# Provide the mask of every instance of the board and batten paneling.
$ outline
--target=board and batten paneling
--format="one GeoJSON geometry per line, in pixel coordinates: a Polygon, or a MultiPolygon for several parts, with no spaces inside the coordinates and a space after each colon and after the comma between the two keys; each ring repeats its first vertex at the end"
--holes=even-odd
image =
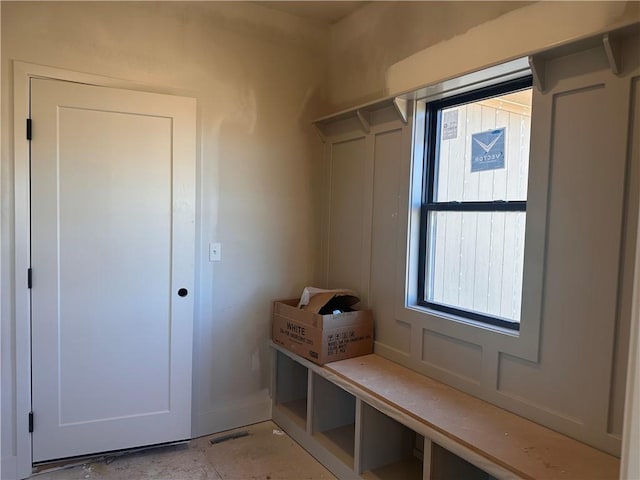
{"type": "MultiPolygon", "coordinates": [[[[364,124],[353,116],[318,125],[325,142],[325,165],[326,173],[324,202],[326,211],[325,228],[323,235],[325,260],[323,277],[328,288],[347,288],[355,290],[360,295],[361,307],[369,306],[383,315],[395,316],[393,301],[397,292],[395,279],[397,266],[395,259],[397,248],[397,230],[400,205],[398,192],[402,181],[400,171],[402,152],[409,153],[410,126],[403,122],[394,107],[390,103],[370,111],[361,113],[364,124]],[[374,208],[381,213],[375,218],[371,215],[374,208]],[[377,299],[373,305],[369,300],[372,294],[377,299]]],[[[408,351],[410,340],[410,328],[406,322],[398,322],[391,328],[382,325],[379,334],[388,337],[389,345],[402,351],[408,351]]]]}
{"type": "Polygon", "coordinates": [[[472,383],[478,384],[481,380],[482,354],[482,349],[479,345],[425,329],[423,329],[422,352],[422,361],[435,368],[472,383]]]}
{"type": "MultiPolygon", "coordinates": [[[[539,347],[534,355],[511,351],[503,334],[444,318],[411,306],[407,277],[408,247],[415,243],[406,233],[415,214],[408,211],[413,169],[410,141],[412,125],[420,119],[409,117],[409,125],[397,124],[352,135],[362,140],[358,189],[342,189],[338,200],[352,208],[351,219],[361,215],[360,228],[341,243],[335,233],[325,232],[330,244],[327,268],[353,269],[352,278],[366,294],[376,322],[376,353],[614,455],[619,455],[627,353],[627,338],[633,277],[626,265],[634,257],[638,190],[639,152],[628,147],[637,143],[637,120],[629,106],[638,102],[637,80],[640,75],[640,42],[637,33],[620,41],[623,70],[617,76],[612,72],[602,47],[543,56],[545,91],[534,89],[531,122],[531,181],[528,185],[530,198],[545,198],[528,210],[526,221],[542,232],[543,256],[537,251],[533,267],[542,270],[542,290],[523,284],[523,305],[541,290],[539,347]],[[539,162],[549,162],[541,170],[539,162]]],[[[520,296],[514,277],[523,274],[505,265],[521,256],[523,239],[505,235],[510,220],[493,218],[480,226],[479,215],[464,220],[451,216],[438,234],[445,236],[441,264],[435,269],[443,287],[434,294],[444,299],[448,294],[470,306],[481,304],[498,315],[521,308],[512,299],[520,296]],[[458,239],[462,234],[485,243],[483,258],[475,258],[458,239]],[[463,284],[465,270],[486,279],[481,289],[463,284]],[[514,258],[498,260],[491,246],[505,245],[514,258]],[[500,273],[492,268],[502,263],[500,273]]],[[[493,172],[484,183],[471,177],[457,163],[468,146],[451,144],[443,155],[440,172],[450,180],[443,195],[460,195],[464,198],[522,193],[521,170],[527,166],[523,160],[518,169],[493,172]]],[[[460,112],[460,128],[466,128],[468,116],[480,130],[503,126],[509,129],[528,127],[528,115],[499,112],[484,104],[477,113],[460,112]]],[[[507,148],[527,156],[528,139],[521,138],[507,148]]],[[[343,131],[340,136],[324,138],[328,150],[334,150],[346,138],[343,131]]],[[[336,195],[332,188],[326,201],[336,210],[336,195]]],[[[338,157],[331,155],[332,180],[338,157]]]]}
{"type": "MultiPolygon", "coordinates": [[[[620,277],[619,313],[616,331],[615,348],[615,366],[622,366],[627,364],[627,350],[619,347],[628,344],[631,335],[630,322],[619,320],[631,317],[632,313],[631,307],[634,288],[633,284],[636,249],[636,234],[638,227],[638,212],[640,196],[640,76],[633,78],[631,89],[631,117],[629,122],[631,135],[631,146],[627,162],[627,183],[626,188],[627,194],[623,248],[620,277]]],[[[614,368],[612,381],[611,396],[611,405],[609,423],[609,431],[616,436],[622,436],[625,395],[626,371],[622,368],[614,368]]]]}
{"type": "Polygon", "coordinates": [[[616,120],[615,108],[624,107],[618,100],[616,88],[599,75],[593,75],[589,80],[569,85],[564,81],[551,91],[550,134],[553,139],[551,153],[550,209],[548,215],[547,259],[545,273],[544,317],[540,361],[535,365],[501,354],[498,387],[500,392],[537,407],[550,409],[572,423],[596,427],[605,433],[616,315],[626,158],[623,151],[610,143],[612,139],[620,138],[612,128],[624,129],[626,124],[616,120]]]}
{"type": "Polygon", "coordinates": [[[364,195],[365,181],[363,174],[366,166],[366,140],[362,137],[333,144],[330,153],[330,211],[328,253],[329,257],[327,278],[329,288],[348,288],[361,292],[362,244],[364,239],[363,224],[364,195]]]}
{"type": "MultiPolygon", "coordinates": [[[[400,156],[403,149],[403,133],[407,132],[406,127],[382,132],[375,135],[374,143],[373,211],[377,213],[372,217],[371,248],[371,266],[369,307],[381,318],[395,318],[394,301],[397,285],[395,256],[390,253],[397,251],[397,232],[400,209],[398,190],[401,184],[401,171],[399,167],[400,156]]],[[[411,333],[410,326],[407,322],[397,321],[393,322],[377,322],[376,338],[385,340],[385,344],[403,352],[410,351],[411,333]]]]}

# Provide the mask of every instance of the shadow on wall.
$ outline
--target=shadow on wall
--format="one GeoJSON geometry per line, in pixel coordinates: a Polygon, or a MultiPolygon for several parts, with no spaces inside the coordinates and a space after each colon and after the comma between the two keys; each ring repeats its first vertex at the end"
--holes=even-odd
{"type": "Polygon", "coordinates": [[[573,40],[608,29],[640,20],[640,2],[536,2],[506,13],[494,19],[473,27],[461,34],[415,53],[389,67],[386,72],[385,93],[391,95],[410,90],[515,58],[525,56],[553,45],[573,40]]]}
{"type": "MultiPolygon", "coordinates": [[[[513,10],[521,9],[533,2],[371,2],[331,27],[331,70],[330,75],[331,101],[334,111],[384,97],[389,91],[386,84],[387,70],[393,65],[418,52],[461,35],[473,27],[495,19],[513,10]]],[[[433,69],[433,65],[421,64],[419,74],[423,76],[433,69]]],[[[473,46],[476,50],[481,45],[494,46],[489,43],[482,42],[473,46]]],[[[442,56],[438,63],[447,63],[450,59],[442,56]]],[[[498,37],[503,43],[505,38],[492,33],[493,37],[498,37]]],[[[468,51],[462,55],[467,57],[468,51]]]]}
{"type": "Polygon", "coordinates": [[[624,2],[594,1],[587,2],[372,2],[331,27],[330,74],[330,95],[331,111],[335,111],[415,89],[546,48],[551,45],[575,39],[640,19],[640,3],[632,1],[624,2]]]}
{"type": "MultiPolygon", "coordinates": [[[[227,114],[213,119],[203,141],[203,157],[208,164],[203,187],[212,192],[204,196],[211,202],[203,208],[203,225],[215,217],[214,223],[208,227],[211,235],[223,244],[222,262],[202,265],[208,271],[203,277],[211,276],[210,283],[204,282],[202,291],[203,317],[211,316],[215,328],[203,325],[200,353],[212,367],[211,375],[215,382],[210,383],[205,394],[219,408],[233,399],[259,403],[267,395],[270,379],[270,354],[266,342],[271,336],[272,300],[296,297],[307,284],[318,284],[320,268],[320,187],[317,180],[322,171],[322,142],[311,123],[325,101],[323,90],[317,87],[299,88],[286,80],[263,83],[247,81],[247,86],[237,86],[236,96],[225,104],[237,108],[224,110],[227,114]],[[250,380],[229,375],[229,366],[250,376],[250,380]],[[275,91],[289,94],[290,101],[283,102],[280,94],[271,94],[275,91]]],[[[215,115],[217,110],[212,102],[203,106],[206,115],[215,115]]]]}

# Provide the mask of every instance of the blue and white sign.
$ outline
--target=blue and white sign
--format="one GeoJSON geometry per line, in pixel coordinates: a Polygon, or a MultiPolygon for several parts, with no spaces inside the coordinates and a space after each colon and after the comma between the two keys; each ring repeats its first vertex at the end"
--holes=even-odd
{"type": "Polygon", "coordinates": [[[505,167],[505,144],[506,128],[502,128],[472,134],[471,165],[471,172],[475,172],[500,169],[505,167]]]}

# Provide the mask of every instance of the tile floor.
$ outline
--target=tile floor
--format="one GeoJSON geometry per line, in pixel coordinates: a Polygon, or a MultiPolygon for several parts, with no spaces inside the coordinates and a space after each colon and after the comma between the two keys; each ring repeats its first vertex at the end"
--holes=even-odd
{"type": "Polygon", "coordinates": [[[116,457],[110,461],[98,460],[63,470],[51,471],[38,474],[31,478],[37,480],[83,480],[87,479],[104,480],[207,480],[227,479],[300,480],[309,479],[328,480],[336,478],[288,436],[280,431],[278,426],[270,421],[214,435],[198,438],[185,445],[165,447],[116,457]],[[210,439],[242,430],[249,432],[249,436],[228,440],[212,445],[210,439]]]}

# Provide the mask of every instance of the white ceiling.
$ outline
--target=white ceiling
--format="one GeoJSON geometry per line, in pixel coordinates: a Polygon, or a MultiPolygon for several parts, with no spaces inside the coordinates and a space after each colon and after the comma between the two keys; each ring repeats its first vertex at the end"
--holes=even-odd
{"type": "Polygon", "coordinates": [[[260,5],[264,6],[295,15],[306,19],[318,24],[325,25],[330,25],[340,20],[359,8],[370,2],[366,1],[258,1],[260,5]]]}

